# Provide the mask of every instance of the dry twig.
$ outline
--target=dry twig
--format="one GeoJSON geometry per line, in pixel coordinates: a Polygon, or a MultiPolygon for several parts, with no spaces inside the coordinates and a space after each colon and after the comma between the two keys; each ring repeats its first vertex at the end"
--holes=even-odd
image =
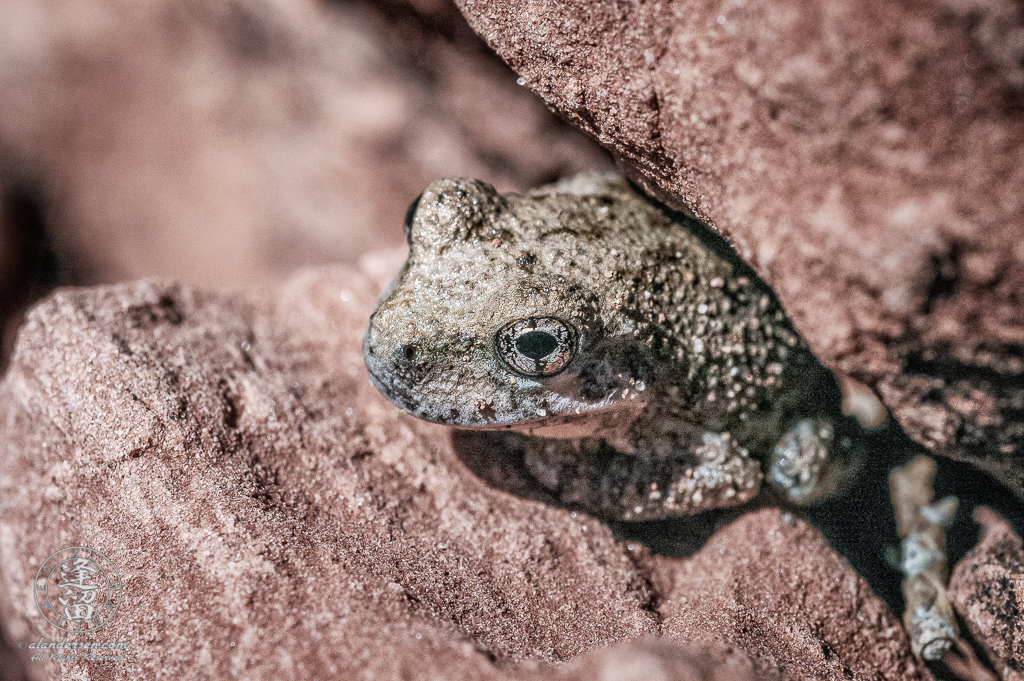
{"type": "Polygon", "coordinates": [[[942,660],[951,672],[964,681],[999,681],[998,677],[987,669],[967,643],[961,639],[957,641],[956,646],[959,656],[951,650],[943,656],[942,660]]]}
{"type": "Polygon", "coordinates": [[[935,461],[928,456],[917,456],[905,466],[894,470],[890,475],[890,490],[902,543],[902,557],[901,566],[904,576],[903,589],[906,605],[904,624],[910,636],[913,652],[926,660],[938,660],[954,645],[958,636],[955,614],[947,594],[948,569],[945,551],[945,527],[951,522],[957,507],[957,499],[949,496],[935,503],[933,485],[936,469],[935,461]]]}

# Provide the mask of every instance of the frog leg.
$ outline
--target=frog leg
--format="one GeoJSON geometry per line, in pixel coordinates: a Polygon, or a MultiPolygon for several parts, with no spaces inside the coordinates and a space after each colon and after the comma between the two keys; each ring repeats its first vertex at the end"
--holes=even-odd
{"type": "Polygon", "coordinates": [[[683,475],[673,480],[663,506],[671,509],[680,508],[687,514],[710,508],[733,506],[747,501],[758,494],[762,477],[759,463],[727,433],[713,433],[707,432],[702,434],[702,444],[694,449],[699,464],[683,471],[683,475]]]}
{"type": "MultiPolygon", "coordinates": [[[[579,508],[605,519],[633,521],[688,515],[704,510],[738,505],[756,496],[760,488],[761,474],[759,465],[729,434],[695,433],[686,449],[675,449],[675,455],[657,455],[649,451],[626,453],[611,446],[607,441],[597,438],[584,438],[576,441],[524,438],[523,463],[537,481],[558,499],[561,505],[579,508]]],[[[680,444],[673,440],[673,448],[680,444]]]]}

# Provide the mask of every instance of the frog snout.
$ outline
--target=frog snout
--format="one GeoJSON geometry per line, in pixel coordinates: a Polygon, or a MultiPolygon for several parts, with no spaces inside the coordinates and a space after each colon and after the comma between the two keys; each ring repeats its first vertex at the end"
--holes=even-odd
{"type": "Polygon", "coordinates": [[[418,364],[419,350],[408,347],[415,344],[385,341],[371,325],[364,341],[364,361],[372,382],[388,400],[402,408],[412,409],[417,401],[415,386],[423,380],[423,370],[418,364]]]}

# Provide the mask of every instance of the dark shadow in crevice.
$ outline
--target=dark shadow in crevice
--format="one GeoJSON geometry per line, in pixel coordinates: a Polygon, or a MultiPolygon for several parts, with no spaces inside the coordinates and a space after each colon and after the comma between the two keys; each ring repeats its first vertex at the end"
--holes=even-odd
{"type": "Polygon", "coordinates": [[[47,228],[46,209],[42,191],[30,183],[0,179],[0,371],[4,370],[13,347],[15,335],[26,308],[57,287],[71,282],[72,278],[54,248],[47,228]]]}

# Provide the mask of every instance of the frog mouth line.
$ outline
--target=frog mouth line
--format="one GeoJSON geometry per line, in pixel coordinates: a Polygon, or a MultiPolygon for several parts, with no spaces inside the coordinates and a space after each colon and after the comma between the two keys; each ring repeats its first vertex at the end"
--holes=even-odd
{"type": "Polygon", "coordinates": [[[364,360],[370,381],[380,393],[394,406],[419,419],[432,423],[467,429],[508,429],[497,421],[489,422],[484,417],[482,422],[464,423],[459,419],[441,420],[427,410],[421,408],[418,403],[406,395],[403,391],[395,389],[394,383],[383,380],[374,370],[369,361],[364,360]]]}
{"type": "Polygon", "coordinates": [[[369,359],[364,357],[364,364],[371,382],[381,395],[382,395],[392,404],[397,407],[416,416],[414,410],[409,406],[413,403],[405,397],[396,393],[392,388],[393,384],[384,381],[374,370],[369,359]]]}
{"type": "Polygon", "coordinates": [[[519,413],[506,420],[485,416],[477,411],[475,419],[465,419],[460,412],[445,419],[439,418],[437,413],[423,408],[400,390],[396,390],[394,384],[383,380],[367,362],[366,369],[371,382],[390,403],[416,418],[433,423],[463,430],[498,431],[512,431],[517,432],[532,431],[540,429],[578,426],[582,427],[593,419],[612,410],[621,408],[611,396],[599,402],[587,404],[585,409],[577,406],[568,406],[569,398],[560,398],[567,403],[564,411],[559,411],[556,404],[547,406],[553,413],[526,419],[519,413]]]}

